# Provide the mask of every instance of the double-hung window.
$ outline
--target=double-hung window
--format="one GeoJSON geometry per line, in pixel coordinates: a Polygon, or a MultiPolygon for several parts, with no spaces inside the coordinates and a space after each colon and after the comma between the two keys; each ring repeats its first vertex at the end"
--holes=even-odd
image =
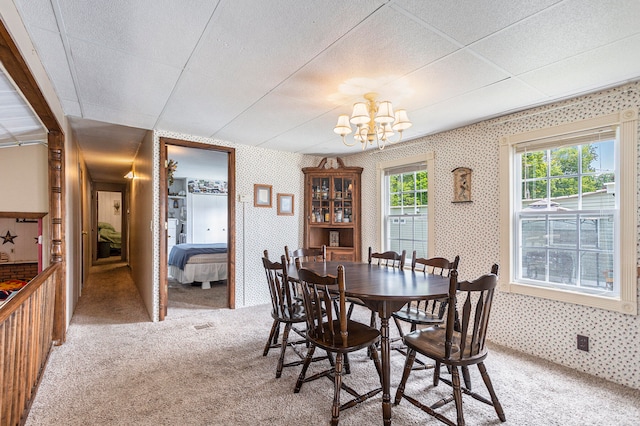
{"type": "Polygon", "coordinates": [[[501,240],[503,259],[508,259],[510,291],[635,314],[637,310],[635,269],[636,257],[635,239],[637,234],[635,223],[635,170],[637,129],[622,123],[622,113],[506,138],[501,149],[501,175],[504,181],[501,190],[509,193],[501,209],[504,223],[508,223],[501,240]]]}
{"type": "Polygon", "coordinates": [[[429,235],[429,201],[429,169],[432,165],[432,154],[427,154],[378,164],[378,170],[381,193],[381,215],[382,221],[380,229],[381,241],[380,247],[385,251],[394,251],[400,253],[405,250],[409,259],[415,250],[418,257],[428,257],[430,240],[429,235]]]}

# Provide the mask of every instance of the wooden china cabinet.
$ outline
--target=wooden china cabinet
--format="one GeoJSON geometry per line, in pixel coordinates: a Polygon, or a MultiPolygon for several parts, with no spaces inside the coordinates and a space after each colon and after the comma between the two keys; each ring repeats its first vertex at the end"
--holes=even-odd
{"type": "Polygon", "coordinates": [[[304,216],[305,220],[304,233],[304,248],[318,248],[326,244],[327,252],[327,259],[335,261],[359,261],[361,257],[360,245],[361,231],[360,215],[361,199],[360,187],[362,167],[346,167],[341,159],[336,157],[331,159],[323,158],[317,167],[307,167],[302,169],[305,176],[305,183],[304,216]]]}

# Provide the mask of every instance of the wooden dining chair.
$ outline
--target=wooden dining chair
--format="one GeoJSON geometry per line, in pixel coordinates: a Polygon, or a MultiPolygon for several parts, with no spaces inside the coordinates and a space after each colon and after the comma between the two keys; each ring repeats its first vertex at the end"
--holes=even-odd
{"type": "Polygon", "coordinates": [[[382,253],[373,252],[372,247],[369,247],[368,252],[368,264],[377,263],[377,265],[390,266],[396,268],[403,269],[405,264],[406,256],[406,250],[403,250],[401,254],[391,251],[382,252],[382,253]]]}
{"type": "MultiPolygon", "coordinates": [[[[444,323],[444,314],[446,310],[447,302],[447,298],[442,299],[430,300],[419,300],[410,302],[402,309],[392,314],[400,335],[399,341],[404,337],[402,322],[410,323],[410,332],[416,331],[417,326],[428,326],[444,323]]],[[[417,252],[414,250],[412,254],[411,268],[413,272],[421,272],[425,274],[432,274],[449,277],[452,270],[457,270],[459,263],[459,255],[452,261],[442,257],[427,258],[417,258],[417,252]]],[[[406,356],[405,346],[395,346],[392,348],[406,356]]],[[[433,367],[433,364],[428,365],[417,359],[416,360],[421,369],[433,367]]],[[[465,382],[470,387],[470,379],[469,383],[465,382]]],[[[465,379],[468,376],[464,374],[465,379]]]]}
{"type": "Polygon", "coordinates": [[[299,393],[304,383],[323,377],[333,378],[334,384],[334,395],[333,399],[331,425],[338,425],[340,412],[358,404],[382,391],[381,386],[362,394],[343,383],[343,362],[345,371],[348,364],[348,354],[361,349],[370,348],[373,360],[378,376],[381,377],[381,367],[378,354],[375,345],[380,337],[380,332],[376,329],[347,318],[345,287],[345,272],[343,264],[337,267],[337,276],[328,275],[322,276],[302,267],[297,271],[302,290],[304,303],[307,314],[307,334],[310,344],[305,361],[293,392],[299,393]],[[316,346],[330,353],[335,353],[335,365],[330,369],[315,374],[309,377],[305,377],[316,346]],[[354,397],[342,405],[340,399],[341,388],[354,397]],[[333,296],[336,291],[338,295],[336,304],[333,296]]]}
{"type": "MultiPolygon", "coordinates": [[[[294,283],[289,280],[287,275],[285,255],[281,255],[281,263],[269,261],[267,249],[262,260],[268,283],[272,306],[271,314],[273,322],[269,336],[262,355],[266,356],[271,348],[280,347],[280,355],[276,370],[276,378],[280,377],[284,368],[303,364],[306,355],[298,349],[298,345],[306,345],[306,315],[303,303],[296,293],[297,289],[294,283]],[[286,351],[289,347],[298,355],[300,359],[289,363],[284,363],[286,351]],[[294,341],[289,341],[289,335],[292,330],[302,338],[294,341]],[[285,325],[280,344],[278,340],[281,323],[285,325]]],[[[315,358],[314,361],[319,360],[324,358],[315,358]]]]}
{"type": "Polygon", "coordinates": [[[299,259],[303,262],[314,261],[326,261],[326,246],[324,245],[319,248],[300,248],[293,251],[289,250],[288,246],[285,245],[284,249],[287,263],[291,264],[296,260],[294,259],[299,259]]]}
{"type": "Polygon", "coordinates": [[[462,394],[470,396],[477,400],[494,407],[499,419],[504,422],[506,418],[502,407],[498,399],[484,364],[488,351],[485,344],[494,292],[497,282],[498,265],[494,264],[490,272],[473,281],[457,282],[457,270],[451,271],[446,321],[446,327],[435,326],[415,331],[404,336],[404,340],[408,350],[401,381],[397,389],[395,400],[396,406],[404,398],[417,407],[448,425],[464,425],[462,394]],[[431,405],[425,405],[416,399],[405,394],[405,389],[417,352],[436,361],[432,385],[437,386],[441,381],[452,387],[452,395],[431,405]],[[490,395],[489,399],[465,387],[461,386],[458,367],[473,365],[477,365],[485,385],[490,395]],[[455,422],[436,410],[452,401],[455,402],[457,417],[455,422]],[[455,316],[456,292],[462,303],[459,330],[456,330],[455,316]],[[451,371],[451,381],[440,377],[440,365],[449,366],[451,371]]]}

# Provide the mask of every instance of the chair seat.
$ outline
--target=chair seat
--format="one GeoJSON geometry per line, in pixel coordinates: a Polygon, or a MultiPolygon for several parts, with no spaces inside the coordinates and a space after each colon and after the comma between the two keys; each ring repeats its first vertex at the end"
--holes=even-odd
{"type": "Polygon", "coordinates": [[[444,323],[444,319],[439,317],[435,314],[431,314],[421,310],[412,309],[409,311],[403,309],[403,310],[393,313],[393,317],[408,322],[416,324],[427,324],[431,325],[436,324],[440,324],[444,323]]]}
{"type": "Polygon", "coordinates": [[[445,358],[445,340],[446,328],[442,327],[430,327],[404,335],[404,343],[410,348],[436,361],[451,365],[466,365],[481,360],[487,356],[487,350],[485,349],[474,355],[471,355],[471,336],[467,337],[463,359],[463,361],[456,361],[461,358],[460,351],[461,333],[453,331],[451,354],[449,358],[445,358]]]}
{"type": "MultiPolygon", "coordinates": [[[[352,352],[369,346],[380,338],[380,332],[376,329],[355,321],[347,320],[347,331],[348,333],[347,342],[343,342],[340,336],[339,331],[333,339],[326,337],[323,339],[319,339],[312,337],[320,333],[309,333],[309,339],[317,346],[331,351],[340,352],[352,352]]],[[[334,320],[333,323],[334,330],[340,330],[339,320],[334,320]]],[[[329,323],[321,323],[324,330],[329,330],[329,323]]],[[[324,333],[323,336],[329,336],[331,333],[324,333]]]]}
{"type": "Polygon", "coordinates": [[[273,310],[271,314],[273,318],[283,322],[297,323],[306,321],[306,315],[302,301],[297,301],[289,307],[289,310],[285,310],[285,312],[275,312],[273,310]]]}

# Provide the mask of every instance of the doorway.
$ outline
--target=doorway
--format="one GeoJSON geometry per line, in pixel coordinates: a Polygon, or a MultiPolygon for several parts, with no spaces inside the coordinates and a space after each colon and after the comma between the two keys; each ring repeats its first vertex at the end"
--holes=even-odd
{"type": "Polygon", "coordinates": [[[161,227],[160,246],[160,321],[171,312],[170,308],[200,309],[235,308],[235,206],[235,150],[231,148],[166,138],[160,138],[161,161],[160,198],[161,227]]]}
{"type": "Polygon", "coordinates": [[[93,263],[109,261],[127,261],[127,228],[128,220],[126,212],[128,211],[125,185],[101,182],[94,182],[92,190],[92,229],[91,242],[93,263]]]}

